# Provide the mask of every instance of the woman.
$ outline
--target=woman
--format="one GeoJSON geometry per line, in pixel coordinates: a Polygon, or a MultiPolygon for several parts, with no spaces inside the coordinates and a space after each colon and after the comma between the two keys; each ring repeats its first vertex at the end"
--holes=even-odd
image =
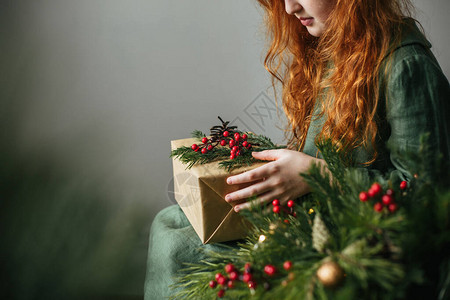
{"type": "MultiPolygon", "coordinates": [[[[231,202],[255,196],[258,203],[265,203],[276,198],[282,202],[299,197],[309,192],[309,187],[298,174],[307,171],[312,162],[323,162],[314,142],[330,138],[338,147],[343,156],[368,169],[383,172],[391,171],[404,180],[410,177],[401,158],[390,152],[387,146],[391,145],[400,150],[418,151],[422,134],[428,133],[430,146],[434,152],[428,155],[444,154],[444,160],[450,157],[450,141],[446,116],[449,112],[450,87],[437,62],[429,49],[431,45],[423,36],[412,19],[408,18],[410,5],[407,0],[258,0],[266,12],[268,35],[272,42],[265,60],[266,69],[273,75],[273,81],[281,81],[283,107],[290,123],[289,150],[272,150],[252,154],[255,158],[273,161],[254,170],[227,178],[227,184],[254,183],[248,187],[227,195],[226,200],[231,202]]],[[[183,262],[192,262],[201,259],[198,247],[215,248],[214,244],[203,247],[179,207],[173,206],[161,212],[153,223],[150,243],[146,293],[147,299],[155,299],[169,294],[167,289],[161,290],[164,285],[172,282],[170,276],[175,274],[183,262]],[[179,243],[183,243],[183,251],[177,251],[179,243]]],[[[248,202],[234,207],[236,211],[250,207],[248,202]]]]}

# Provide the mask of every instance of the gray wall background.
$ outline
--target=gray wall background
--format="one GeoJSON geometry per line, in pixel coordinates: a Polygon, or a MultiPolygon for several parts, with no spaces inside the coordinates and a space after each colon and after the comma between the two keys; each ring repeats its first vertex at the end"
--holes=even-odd
{"type": "MultiPolygon", "coordinates": [[[[80,0],[76,1],[60,0],[2,0],[0,6],[0,73],[2,160],[4,166],[2,182],[8,182],[2,191],[2,234],[1,255],[8,258],[3,276],[16,298],[26,299],[38,293],[51,296],[71,292],[99,295],[141,295],[145,271],[148,229],[155,213],[173,203],[170,197],[172,167],[169,156],[170,140],[188,137],[193,129],[207,130],[218,122],[218,115],[246,129],[271,136],[277,142],[282,142],[283,117],[277,118],[269,87],[270,80],[262,65],[264,38],[260,12],[253,0],[212,1],[208,0],[175,1],[171,0],[80,0]]],[[[418,18],[422,23],[447,78],[450,74],[450,41],[448,16],[450,5],[449,0],[416,0],[418,18]]]]}

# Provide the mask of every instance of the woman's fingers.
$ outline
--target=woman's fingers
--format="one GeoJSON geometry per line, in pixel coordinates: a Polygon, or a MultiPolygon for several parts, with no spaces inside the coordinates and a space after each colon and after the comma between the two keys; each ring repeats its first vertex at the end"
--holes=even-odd
{"type": "Polygon", "coordinates": [[[225,200],[229,202],[244,199],[250,198],[251,197],[260,195],[265,192],[273,188],[266,181],[262,181],[258,183],[257,183],[229,194],[225,195],[225,200]]]}
{"type": "Polygon", "coordinates": [[[252,156],[257,159],[262,160],[267,160],[271,161],[276,160],[280,158],[283,152],[283,150],[281,149],[278,149],[274,150],[268,150],[257,152],[252,152],[252,156]]]}
{"type": "MultiPolygon", "coordinates": [[[[279,171],[277,167],[272,163],[270,163],[255,169],[238,175],[232,176],[227,179],[227,184],[237,184],[253,182],[257,180],[261,180],[270,176],[279,171]]],[[[253,157],[262,160],[266,160],[273,161],[281,158],[283,153],[283,149],[278,149],[276,150],[267,150],[259,152],[252,152],[253,157]]]]}
{"type": "Polygon", "coordinates": [[[228,177],[227,179],[227,183],[230,184],[237,184],[248,183],[253,182],[258,180],[262,180],[267,177],[271,174],[271,169],[273,168],[270,163],[252,170],[247,172],[242,173],[238,175],[228,177]]]}
{"type": "MultiPolygon", "coordinates": [[[[309,167],[311,163],[317,159],[296,151],[283,149],[252,152],[253,157],[261,160],[272,161],[264,165],[253,170],[238,175],[232,176],[227,179],[227,184],[243,184],[247,183],[251,184],[250,186],[226,195],[226,201],[245,200],[256,196],[256,203],[261,204],[271,201],[276,198],[283,202],[290,198],[295,198],[309,192],[309,187],[298,174],[304,171],[309,167]]],[[[251,203],[234,206],[236,211],[241,209],[250,207],[251,203]]]]}

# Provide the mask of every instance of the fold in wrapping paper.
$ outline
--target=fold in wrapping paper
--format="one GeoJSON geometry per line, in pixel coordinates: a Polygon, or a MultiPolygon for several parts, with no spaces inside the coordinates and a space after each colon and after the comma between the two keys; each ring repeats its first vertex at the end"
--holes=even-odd
{"type": "MultiPolygon", "coordinates": [[[[241,189],[251,184],[228,185],[226,182],[227,177],[247,171],[263,165],[266,163],[256,163],[251,166],[242,167],[229,172],[219,167],[219,162],[215,162],[199,165],[195,165],[190,169],[186,169],[188,166],[180,162],[177,158],[173,158],[174,188],[175,198],[201,240],[204,244],[209,243],[229,241],[244,238],[247,232],[247,227],[243,218],[233,210],[233,206],[240,202],[236,202],[231,204],[224,200],[225,195],[234,191],[241,189]]],[[[198,141],[193,138],[177,140],[171,141],[171,146],[172,150],[176,149],[183,146],[190,146],[198,141]]]]}

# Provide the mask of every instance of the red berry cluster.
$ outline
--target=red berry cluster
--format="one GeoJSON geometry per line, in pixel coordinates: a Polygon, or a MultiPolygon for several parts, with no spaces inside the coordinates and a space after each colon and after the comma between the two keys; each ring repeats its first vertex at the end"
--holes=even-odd
{"type": "Polygon", "coordinates": [[[238,132],[234,133],[234,136],[232,137],[229,136],[229,131],[224,131],[223,134],[224,138],[220,141],[220,145],[225,146],[228,144],[231,149],[230,154],[230,159],[234,159],[238,156],[240,156],[243,148],[250,149],[252,148],[252,146],[247,140],[247,134],[242,134],[242,135],[238,132]]]}
{"type": "MultiPolygon", "coordinates": [[[[359,196],[360,201],[365,202],[369,200],[375,200],[374,209],[377,212],[382,212],[385,206],[391,214],[396,211],[398,207],[397,203],[395,203],[395,193],[393,189],[387,189],[383,194],[383,189],[379,183],[373,183],[369,190],[361,192],[359,196]]],[[[403,190],[407,188],[407,182],[403,180],[400,184],[400,189],[403,190]]]]}
{"type": "MultiPolygon", "coordinates": [[[[280,205],[280,201],[277,199],[276,199],[272,201],[273,208],[272,209],[275,214],[279,214],[283,208],[283,211],[295,217],[296,217],[296,214],[293,209],[295,205],[295,203],[293,200],[289,200],[287,203],[287,207],[289,208],[285,208],[280,205]]],[[[285,219],[284,221],[285,223],[289,223],[289,220],[285,219]]]]}
{"type": "MultiPolygon", "coordinates": [[[[250,263],[246,263],[244,267],[244,271],[241,275],[232,263],[230,263],[225,266],[225,271],[227,275],[220,273],[215,274],[215,280],[211,280],[208,285],[212,288],[216,288],[220,284],[220,289],[217,293],[218,298],[222,298],[225,294],[226,290],[234,288],[236,282],[240,281],[246,284],[249,289],[256,289],[257,285],[255,279],[253,275],[253,271],[252,267],[250,263]]],[[[264,268],[264,273],[269,276],[274,276],[277,272],[276,267],[270,264],[266,264],[264,268]]],[[[291,269],[292,265],[292,261],[284,261],[283,268],[287,271],[291,269]]],[[[265,289],[269,289],[270,285],[265,281],[264,286],[265,289]]]]}
{"type": "Polygon", "coordinates": [[[234,265],[230,263],[225,266],[225,271],[227,275],[220,273],[215,274],[215,280],[210,280],[209,285],[212,289],[219,285],[221,286],[219,292],[218,290],[217,295],[220,299],[224,296],[227,289],[231,289],[235,287],[235,281],[242,281],[247,284],[249,288],[255,288],[256,286],[252,279],[251,270],[250,264],[248,262],[245,266],[245,270],[243,274],[244,275],[240,275],[238,270],[236,269],[234,265]]]}
{"type": "Polygon", "coordinates": [[[202,141],[202,144],[200,145],[194,144],[190,147],[196,152],[201,151],[202,154],[204,154],[208,152],[209,151],[213,150],[213,149],[217,144],[218,143],[214,144],[206,137],[203,137],[201,141],[202,141]]]}
{"type": "Polygon", "coordinates": [[[244,272],[242,276],[242,281],[247,284],[247,286],[251,289],[255,289],[256,287],[256,282],[253,277],[252,273],[253,271],[250,263],[246,263],[244,267],[244,272]]]}
{"type": "Polygon", "coordinates": [[[201,151],[202,155],[214,149],[217,145],[226,146],[228,145],[231,149],[230,154],[230,159],[233,159],[242,154],[242,148],[251,149],[252,145],[247,141],[247,134],[242,134],[236,131],[232,137],[229,131],[224,131],[219,141],[216,137],[210,140],[206,137],[202,138],[202,145],[193,144],[191,147],[195,152],[201,151]]]}

